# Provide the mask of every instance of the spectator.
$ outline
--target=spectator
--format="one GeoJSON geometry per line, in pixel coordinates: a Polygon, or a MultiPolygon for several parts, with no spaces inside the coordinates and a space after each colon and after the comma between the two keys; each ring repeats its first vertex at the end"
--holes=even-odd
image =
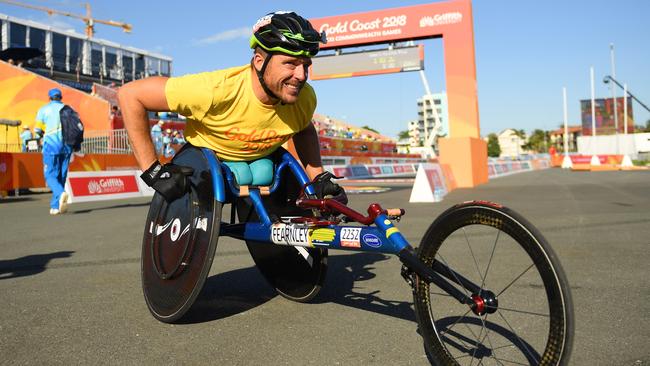
{"type": "Polygon", "coordinates": [[[162,138],[163,150],[163,155],[166,157],[171,157],[173,156],[175,152],[171,146],[172,142],[172,130],[170,129],[166,129],[164,134],[162,138]]]}
{"type": "Polygon", "coordinates": [[[33,138],[31,130],[30,130],[29,126],[25,125],[24,127],[23,125],[23,130],[20,135],[22,150],[22,152],[27,152],[27,141],[32,139],[33,138]]]}
{"type": "Polygon", "coordinates": [[[158,155],[162,154],[163,148],[163,144],[162,127],[164,123],[161,119],[158,123],[151,128],[151,136],[154,144],[156,155],[158,155]]]}
{"type": "Polygon", "coordinates": [[[176,144],[181,145],[185,143],[185,141],[182,135],[176,130],[174,130],[172,134],[172,144],[176,144]]]}
{"type": "Polygon", "coordinates": [[[36,120],[38,130],[43,131],[42,147],[45,181],[52,191],[52,197],[50,203],[49,215],[56,215],[66,212],[68,196],[64,189],[64,185],[67,177],[68,167],[73,147],[64,143],[61,128],[60,111],[65,105],[61,102],[62,96],[61,90],[55,88],[48,91],[48,95],[50,102],[38,110],[36,120]]]}
{"type": "Polygon", "coordinates": [[[121,117],[121,114],[117,105],[113,105],[111,109],[111,119],[115,118],[116,117],[121,117]]]}

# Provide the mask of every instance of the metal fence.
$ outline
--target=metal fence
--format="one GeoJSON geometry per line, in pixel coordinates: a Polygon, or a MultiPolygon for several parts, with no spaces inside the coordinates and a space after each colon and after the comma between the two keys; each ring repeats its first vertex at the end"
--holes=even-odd
{"type": "MultiPolygon", "coordinates": [[[[118,130],[96,131],[89,131],[85,133],[84,138],[80,152],[84,154],[131,154],[132,150],[128,138],[125,128],[118,130]]],[[[22,152],[22,143],[5,143],[0,145],[0,152],[22,152]]],[[[40,152],[41,147],[39,143],[38,151],[27,151],[30,152],[40,152]]]]}
{"type": "Polygon", "coordinates": [[[20,152],[22,151],[22,147],[20,143],[3,143],[5,144],[0,144],[0,152],[4,152],[13,153],[20,152]]]}
{"type": "Polygon", "coordinates": [[[81,153],[86,154],[131,154],[132,151],[125,128],[119,130],[97,131],[90,131],[84,136],[84,140],[82,144],[81,153]]]}

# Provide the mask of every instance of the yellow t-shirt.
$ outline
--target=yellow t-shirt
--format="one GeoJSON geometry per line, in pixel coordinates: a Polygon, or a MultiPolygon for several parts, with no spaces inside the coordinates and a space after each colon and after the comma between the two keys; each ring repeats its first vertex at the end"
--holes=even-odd
{"type": "Polygon", "coordinates": [[[227,161],[249,161],[269,155],[295,134],[308,126],[311,121],[316,105],[316,97],[311,85],[305,84],[296,103],[289,105],[278,104],[274,105],[265,105],[253,94],[250,64],[228,69],[169,78],[166,84],[165,92],[169,109],[188,118],[185,133],[186,140],[196,146],[209,148],[215,151],[220,159],[227,161]]]}

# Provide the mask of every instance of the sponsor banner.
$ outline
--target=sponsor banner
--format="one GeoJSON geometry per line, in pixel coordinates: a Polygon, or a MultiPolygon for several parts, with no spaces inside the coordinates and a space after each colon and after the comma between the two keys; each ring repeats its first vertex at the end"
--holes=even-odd
{"type": "Polygon", "coordinates": [[[368,176],[370,175],[366,166],[364,165],[354,165],[350,167],[351,169],[351,175],[357,177],[368,176]]]}
{"type": "MultiPolygon", "coordinates": [[[[621,164],[623,157],[622,155],[597,155],[599,160],[601,164],[621,164]]],[[[591,164],[592,155],[569,155],[570,158],[573,164],[591,164]]]]}
{"type": "Polygon", "coordinates": [[[320,32],[326,32],[328,42],[320,47],[324,49],[335,48],[363,44],[429,37],[442,34],[454,28],[471,21],[469,2],[451,1],[381,10],[362,13],[349,14],[315,19],[309,19],[313,26],[320,32]]]}
{"type": "Polygon", "coordinates": [[[331,166],[325,166],[325,170],[330,171],[336,176],[341,177],[348,177],[352,176],[351,171],[350,169],[344,166],[337,166],[339,167],[331,166]]]}
{"type": "Polygon", "coordinates": [[[382,171],[380,166],[368,166],[368,170],[369,174],[374,176],[381,175],[382,171]]]}
{"type": "Polygon", "coordinates": [[[69,195],[69,203],[129,198],[148,196],[153,196],[154,190],[144,184],[139,177],[142,172],[137,170],[124,170],[122,171],[101,171],[79,172],[70,172],[64,188],[69,195]]]}
{"type": "Polygon", "coordinates": [[[510,161],[490,160],[488,163],[488,178],[494,178],[517,173],[549,168],[551,166],[549,158],[520,161],[510,161]]]}
{"type": "Polygon", "coordinates": [[[416,170],[413,164],[407,163],[395,164],[342,165],[325,165],[324,169],[331,172],[335,175],[350,179],[373,178],[406,177],[414,177],[416,173],[416,170]]]}

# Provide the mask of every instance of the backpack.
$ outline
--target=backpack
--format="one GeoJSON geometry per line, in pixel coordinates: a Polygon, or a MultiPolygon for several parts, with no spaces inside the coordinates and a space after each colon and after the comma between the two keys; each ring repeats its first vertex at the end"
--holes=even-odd
{"type": "Polygon", "coordinates": [[[79,151],[81,148],[81,144],[83,140],[84,127],[82,122],[79,117],[78,113],[66,104],[60,111],[60,118],[62,130],[63,142],[67,145],[71,145],[74,151],[79,151]]]}

